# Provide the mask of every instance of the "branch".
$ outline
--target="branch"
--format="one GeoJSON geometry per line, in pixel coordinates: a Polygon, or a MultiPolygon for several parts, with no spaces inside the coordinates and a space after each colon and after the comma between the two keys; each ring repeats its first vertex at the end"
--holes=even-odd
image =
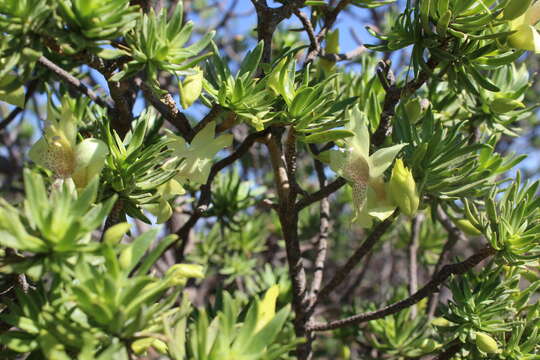
{"type": "Polygon", "coordinates": [[[329,54],[321,55],[321,57],[327,60],[338,62],[339,61],[349,61],[354,59],[364,53],[367,49],[365,46],[361,45],[362,46],[359,46],[355,49],[346,53],[342,54],[329,54]]]}
{"type": "Polygon", "coordinates": [[[314,30],[313,25],[309,19],[304,13],[297,9],[295,9],[294,13],[302,23],[306,32],[307,32],[311,45],[310,46],[310,51],[316,51],[318,54],[320,51],[320,44],[318,40],[314,30]]]}
{"type": "Polygon", "coordinates": [[[140,87],[146,100],[164,116],[167,120],[177,128],[185,139],[189,142],[191,141],[194,135],[194,131],[191,127],[187,118],[184,114],[177,109],[176,105],[169,94],[163,100],[158,98],[147,84],[140,78],[136,78],[135,81],[136,85],[140,87]]]}
{"type": "Polygon", "coordinates": [[[264,41],[264,46],[262,58],[262,63],[270,63],[271,59],[271,53],[273,33],[281,21],[290,17],[295,10],[301,8],[304,4],[304,0],[289,0],[283,5],[277,8],[270,8],[267,4],[266,0],[251,0],[255,8],[257,15],[257,25],[258,39],[264,41]]]}
{"type": "MultiPolygon", "coordinates": [[[[324,25],[317,35],[316,40],[319,45],[323,41],[325,37],[328,32],[332,27],[337,19],[340,12],[345,9],[345,7],[353,0],[341,0],[332,11],[328,12],[325,17],[324,25]]],[[[308,52],[304,65],[308,63],[313,61],[318,54],[319,56],[320,49],[313,48],[312,50],[308,52]]]]}
{"type": "Polygon", "coordinates": [[[487,258],[495,254],[497,251],[487,244],[482,250],[461,262],[445,266],[423,287],[418,291],[406,299],[387,306],[378,310],[356,315],[346,318],[325,323],[316,323],[309,327],[309,330],[316,331],[323,331],[335,329],[351,325],[355,325],[376,319],[382,318],[400,311],[412,305],[417,303],[434,292],[438,291],[440,285],[444,283],[451,275],[461,275],[465,273],[487,258]]]}
{"type": "Polygon", "coordinates": [[[110,110],[114,107],[110,99],[104,99],[98,96],[94,91],[90,89],[85,85],[78,79],[45,57],[41,55],[38,60],[39,63],[53,72],[65,82],[81,93],[87,96],[92,100],[99,105],[104,107],[110,110]]]}
{"type": "MultiPolygon", "coordinates": [[[[295,206],[296,191],[292,191],[283,153],[278,145],[276,137],[272,133],[269,137],[266,142],[274,172],[274,178],[277,190],[279,202],[278,209],[278,214],[285,243],[287,260],[293,291],[293,309],[295,313],[295,317],[294,324],[296,336],[307,338],[306,343],[297,345],[296,355],[299,360],[306,360],[311,358],[311,334],[306,331],[307,325],[310,321],[310,314],[308,311],[308,299],[306,287],[306,277],[298,236],[298,213],[295,206]]],[[[294,161],[290,154],[286,155],[289,161],[294,161]]]]}
{"type": "Polygon", "coordinates": [[[327,297],[331,293],[347,278],[354,268],[371,250],[382,236],[388,229],[393,222],[398,213],[397,209],[391,216],[376,226],[367,238],[340,269],[338,269],[332,278],[321,290],[313,306],[315,306],[327,297]]]}
{"type": "Polygon", "coordinates": [[[331,183],[324,187],[318,191],[312,194],[307,195],[297,202],[296,207],[296,211],[298,212],[314,203],[319,201],[340,189],[342,187],[347,183],[345,179],[341,177],[339,177],[331,183]]]}
{"type": "Polygon", "coordinates": [[[224,109],[221,105],[217,104],[214,104],[206,116],[198,123],[194,126],[193,131],[196,134],[200,131],[209,123],[217,119],[220,114],[224,111],[224,109]]]}
{"type": "MultiPolygon", "coordinates": [[[[372,144],[379,146],[383,144],[387,136],[389,136],[391,129],[391,120],[395,113],[395,109],[401,98],[408,97],[417,90],[428,80],[431,73],[424,70],[418,76],[415,80],[407,83],[401,88],[396,86],[395,82],[395,78],[390,68],[390,63],[383,61],[378,64],[377,72],[382,84],[386,91],[386,95],[384,101],[379,125],[372,137],[372,144]]],[[[432,58],[426,63],[429,69],[434,70],[438,63],[432,58]]]]}

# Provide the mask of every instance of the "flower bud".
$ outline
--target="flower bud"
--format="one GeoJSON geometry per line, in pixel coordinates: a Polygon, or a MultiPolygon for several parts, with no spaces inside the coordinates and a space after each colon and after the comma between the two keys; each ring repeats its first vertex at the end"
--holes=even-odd
{"type": "Polygon", "coordinates": [[[498,353],[499,351],[498,345],[497,343],[492,337],[485,333],[480,332],[476,332],[476,342],[477,348],[481,351],[485,353],[490,354],[498,353]]]}
{"type": "Polygon", "coordinates": [[[388,186],[388,191],[390,198],[401,210],[406,215],[411,216],[415,214],[419,205],[419,196],[416,189],[416,185],[411,170],[405,167],[402,160],[398,159],[395,164],[392,173],[388,186]]]}
{"type": "Polygon", "coordinates": [[[75,168],[73,172],[72,177],[78,189],[84,188],[91,181],[93,177],[99,175],[104,166],[106,157],[110,153],[107,146],[103,141],[96,139],[90,138],[84,140],[76,146],[75,157],[75,168]]]}
{"type": "Polygon", "coordinates": [[[431,322],[432,325],[439,327],[446,327],[451,325],[451,324],[446,318],[442,317],[435,317],[431,322]]]}
{"type": "Polygon", "coordinates": [[[147,351],[149,347],[151,347],[154,340],[154,338],[148,337],[144,338],[138,339],[131,344],[131,348],[136,355],[142,355],[147,351]]]}
{"type": "Polygon", "coordinates": [[[510,0],[505,7],[502,14],[504,20],[512,20],[516,19],[525,13],[530,6],[532,0],[510,0]]]}
{"type": "Polygon", "coordinates": [[[197,68],[194,70],[198,71],[195,74],[186,76],[184,80],[179,87],[181,106],[185,109],[189,108],[200,96],[202,92],[203,84],[203,73],[201,69],[197,68]]]}

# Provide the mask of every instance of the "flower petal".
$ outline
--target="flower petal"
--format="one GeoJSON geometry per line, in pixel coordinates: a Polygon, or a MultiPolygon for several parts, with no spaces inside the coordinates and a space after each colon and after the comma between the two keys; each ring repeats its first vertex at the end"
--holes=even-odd
{"type": "Polygon", "coordinates": [[[348,140],[346,140],[353,149],[353,151],[356,155],[365,157],[366,159],[369,155],[370,139],[369,131],[367,127],[367,119],[364,113],[360,111],[355,107],[350,114],[351,119],[349,123],[349,129],[355,133],[356,135],[348,140]]]}
{"type": "Polygon", "coordinates": [[[376,178],[382,175],[387,168],[391,165],[394,159],[401,149],[408,144],[399,144],[386,148],[380,149],[370,156],[370,178],[376,178]]]}

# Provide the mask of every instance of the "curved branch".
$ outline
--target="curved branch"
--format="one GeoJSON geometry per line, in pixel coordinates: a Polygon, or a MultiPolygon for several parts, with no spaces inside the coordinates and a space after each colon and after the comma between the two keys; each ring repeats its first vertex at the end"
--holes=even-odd
{"type": "Polygon", "coordinates": [[[69,85],[71,86],[81,93],[87,96],[92,100],[98,104],[110,110],[114,107],[110,99],[104,99],[99,96],[92,90],[85,85],[78,79],[45,57],[41,55],[38,60],[39,63],[47,68],[54,73],[69,85]]]}
{"type": "Polygon", "coordinates": [[[497,251],[488,245],[480,251],[461,262],[445,266],[423,287],[418,291],[409,297],[405,299],[375,311],[365,313],[356,315],[346,318],[325,323],[316,323],[310,326],[308,330],[315,331],[323,331],[336,329],[351,325],[355,325],[376,319],[382,318],[400,311],[417,303],[424,298],[437,291],[440,285],[448,279],[452,275],[462,275],[485,259],[495,254],[497,251]]]}
{"type": "Polygon", "coordinates": [[[306,207],[314,203],[319,201],[340,189],[342,187],[347,183],[345,179],[341,177],[339,177],[331,183],[324,187],[318,191],[312,194],[307,195],[297,202],[296,207],[296,211],[300,211],[306,207]]]}

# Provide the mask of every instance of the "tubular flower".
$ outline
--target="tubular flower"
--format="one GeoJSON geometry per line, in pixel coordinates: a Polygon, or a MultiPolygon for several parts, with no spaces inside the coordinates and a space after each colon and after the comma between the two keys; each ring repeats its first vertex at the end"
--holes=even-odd
{"type": "Polygon", "coordinates": [[[83,140],[78,144],[76,143],[77,127],[75,117],[67,98],[62,98],[62,105],[60,109],[55,109],[53,105],[49,102],[48,109],[48,116],[43,135],[32,147],[29,152],[29,158],[37,164],[54,172],[55,176],[62,178],[67,178],[72,177],[74,182],[78,189],[84,188],[96,174],[99,174],[103,168],[108,151],[107,145],[101,140],[91,138],[83,140]]]}
{"type": "Polygon", "coordinates": [[[392,200],[400,209],[406,215],[411,216],[415,214],[419,205],[419,197],[411,170],[405,167],[402,160],[398,159],[395,164],[392,173],[388,186],[388,191],[392,200]]]}
{"type": "Polygon", "coordinates": [[[508,37],[508,44],[512,47],[518,49],[532,51],[536,53],[540,53],[540,35],[535,27],[540,19],[540,2],[538,1],[531,6],[520,16],[510,22],[511,31],[512,30],[516,32],[508,37]]]}
{"type": "Polygon", "coordinates": [[[373,218],[383,220],[389,217],[395,209],[388,197],[383,176],[384,171],[391,165],[396,155],[407,144],[400,144],[381,149],[369,156],[370,139],[364,114],[358,110],[354,110],[351,117],[350,128],[356,135],[345,139],[346,148],[342,150],[330,150],[330,167],[337,173],[347,180],[352,189],[355,216],[354,220],[361,226],[365,228],[371,227],[373,218]]]}

